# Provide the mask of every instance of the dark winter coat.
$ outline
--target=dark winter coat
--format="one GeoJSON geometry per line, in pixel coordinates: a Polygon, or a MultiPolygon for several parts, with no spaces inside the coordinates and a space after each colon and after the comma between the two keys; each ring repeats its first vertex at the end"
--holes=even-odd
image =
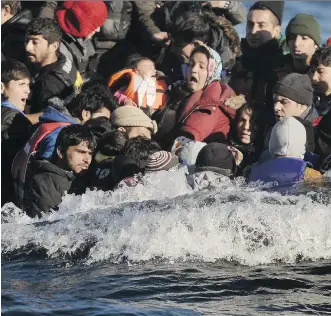
{"type": "Polygon", "coordinates": [[[14,191],[13,181],[11,173],[11,169],[12,163],[18,151],[23,147],[30,137],[32,131],[30,121],[19,111],[3,105],[1,107],[1,169],[2,167],[1,180],[2,185],[1,188],[1,205],[13,201],[14,191]]]}
{"type": "Polygon", "coordinates": [[[36,160],[29,165],[28,174],[28,180],[25,187],[23,202],[23,209],[26,214],[31,217],[41,217],[42,215],[51,211],[51,209],[56,209],[59,204],[61,203],[64,193],[70,189],[74,176],[74,175],[71,171],[67,171],[60,168],[47,160],[36,160]]]}
{"type": "Polygon", "coordinates": [[[17,14],[10,19],[1,26],[1,50],[3,55],[8,59],[10,58],[24,62],[26,61],[25,40],[25,34],[27,26],[32,19],[32,13],[28,10],[24,10],[17,14]]]}
{"type": "Polygon", "coordinates": [[[278,69],[281,58],[283,58],[283,51],[281,46],[281,42],[275,39],[271,40],[263,46],[256,49],[250,48],[246,40],[247,39],[242,39],[241,47],[242,49],[242,55],[238,57],[235,64],[232,69],[231,79],[229,84],[237,94],[242,94],[246,96],[247,101],[256,105],[258,109],[266,112],[266,120],[273,120],[273,95],[272,90],[278,79],[276,70],[278,69]]]}
{"type": "Polygon", "coordinates": [[[69,60],[65,58],[65,56],[60,53],[57,61],[56,62],[43,67],[40,70],[34,78],[34,82],[32,87],[32,91],[33,91],[31,100],[29,102],[31,105],[31,113],[35,113],[42,112],[48,104],[47,102],[50,98],[55,97],[59,97],[60,99],[64,99],[71,95],[75,94],[75,88],[74,86],[77,79],[77,70],[74,64],[69,60]]]}
{"type": "Polygon", "coordinates": [[[74,93],[74,86],[77,79],[77,70],[74,64],[63,55],[60,52],[59,55],[58,60],[54,63],[42,67],[35,77],[34,79],[34,83],[32,87],[33,94],[31,99],[29,103],[31,104],[31,113],[36,113],[40,112],[48,105],[47,102],[49,99],[56,96],[62,99],[64,99],[74,93]]]}

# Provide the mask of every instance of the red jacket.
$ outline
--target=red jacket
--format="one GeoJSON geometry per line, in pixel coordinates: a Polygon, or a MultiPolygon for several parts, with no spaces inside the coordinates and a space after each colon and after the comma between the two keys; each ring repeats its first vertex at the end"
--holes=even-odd
{"type": "Polygon", "coordinates": [[[215,81],[203,90],[198,91],[192,94],[188,99],[179,118],[180,128],[180,132],[185,134],[189,133],[197,141],[203,141],[212,136],[223,134],[226,139],[230,129],[230,122],[235,116],[236,110],[224,105],[225,101],[229,98],[235,96],[234,91],[228,85],[215,81]]]}

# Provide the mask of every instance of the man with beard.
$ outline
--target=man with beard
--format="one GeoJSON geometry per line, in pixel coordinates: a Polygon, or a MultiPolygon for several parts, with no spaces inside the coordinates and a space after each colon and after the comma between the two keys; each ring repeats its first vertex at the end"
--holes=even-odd
{"type": "Polygon", "coordinates": [[[242,55],[237,59],[235,64],[232,69],[232,76],[229,84],[237,94],[241,94],[245,95],[246,99],[250,104],[254,104],[258,110],[263,112],[266,118],[266,124],[273,119],[272,103],[272,89],[277,80],[275,71],[283,55],[283,51],[282,47],[283,43],[280,39],[281,24],[284,4],[282,1],[257,1],[250,9],[247,17],[246,32],[246,38],[242,39],[241,45],[242,55]]]}
{"type": "Polygon", "coordinates": [[[23,201],[23,209],[29,217],[41,217],[44,213],[48,213],[52,209],[56,208],[61,203],[63,195],[69,190],[76,175],[82,176],[87,170],[92,160],[92,156],[96,146],[96,142],[94,136],[86,127],[79,125],[72,125],[62,129],[58,136],[53,156],[50,160],[34,160],[28,168],[27,175],[28,182],[26,182],[23,201]]]}
{"type": "Polygon", "coordinates": [[[33,20],[28,26],[26,33],[26,43],[25,47],[28,60],[35,66],[36,70],[35,81],[32,87],[33,94],[29,103],[31,106],[29,118],[32,123],[37,123],[41,112],[47,104],[47,100],[52,97],[57,96],[64,99],[74,92],[74,85],[78,77],[77,70],[71,61],[67,59],[59,51],[59,47],[62,37],[62,32],[59,26],[55,20],[48,18],[38,18],[33,20]]]}

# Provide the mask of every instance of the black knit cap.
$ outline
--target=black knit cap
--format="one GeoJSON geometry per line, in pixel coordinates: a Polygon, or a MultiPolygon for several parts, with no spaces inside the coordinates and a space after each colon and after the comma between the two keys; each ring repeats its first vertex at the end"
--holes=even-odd
{"type": "Polygon", "coordinates": [[[279,20],[279,24],[281,25],[283,16],[284,6],[284,1],[282,0],[278,1],[258,1],[252,5],[249,11],[253,10],[257,10],[262,8],[265,7],[269,9],[278,19],[279,20]]]}
{"type": "Polygon", "coordinates": [[[331,143],[331,110],[329,110],[328,113],[323,116],[317,127],[317,137],[321,138],[321,140],[328,144],[330,147],[331,143]]]}
{"type": "Polygon", "coordinates": [[[276,83],[273,89],[273,92],[290,99],[300,104],[310,106],[313,102],[313,89],[311,83],[310,77],[306,74],[291,73],[286,76],[276,83]]]}
{"type": "Polygon", "coordinates": [[[196,171],[214,171],[222,174],[228,176],[230,176],[235,168],[235,164],[234,157],[225,144],[219,143],[210,143],[201,149],[197,157],[196,164],[196,171]]]}

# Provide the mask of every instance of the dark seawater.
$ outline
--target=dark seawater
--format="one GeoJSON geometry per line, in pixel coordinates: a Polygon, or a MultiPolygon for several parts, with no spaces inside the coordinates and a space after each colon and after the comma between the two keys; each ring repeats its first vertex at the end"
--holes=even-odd
{"type": "Polygon", "coordinates": [[[326,183],[322,186],[299,186],[294,189],[284,188],[280,190],[269,187],[245,186],[239,179],[233,186],[227,180],[213,188],[195,193],[185,185],[184,171],[163,172],[146,177],[145,183],[135,188],[124,188],[116,193],[90,192],[80,197],[66,196],[58,212],[37,220],[31,220],[12,205],[6,205],[2,210],[2,315],[210,315],[331,315],[331,183],[326,183]]]}

